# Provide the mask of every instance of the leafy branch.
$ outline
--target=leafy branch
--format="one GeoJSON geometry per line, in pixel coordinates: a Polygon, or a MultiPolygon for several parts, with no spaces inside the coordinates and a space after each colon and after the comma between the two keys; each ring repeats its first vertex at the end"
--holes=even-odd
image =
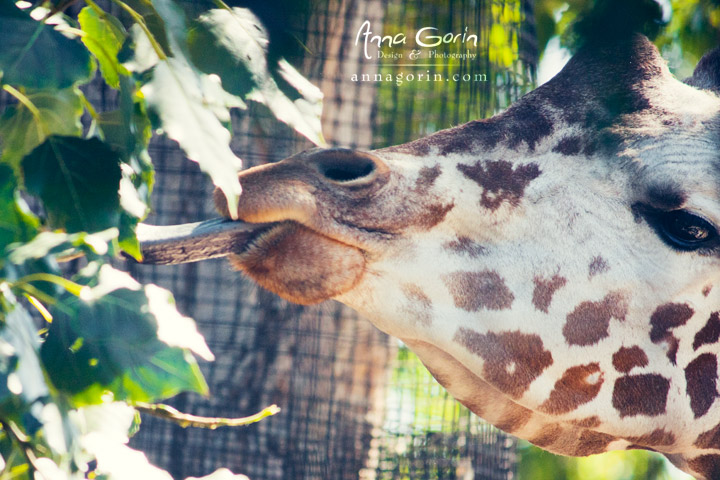
{"type": "MultiPolygon", "coordinates": [[[[196,359],[214,359],[193,321],[179,313],[171,293],[154,285],[143,285],[109,264],[121,251],[138,258],[141,254],[134,229],[148,213],[155,174],[147,148],[154,130],[176,140],[189,159],[196,162],[224,192],[232,207],[241,191],[235,175],[242,162],[230,149],[232,108],[246,108],[247,102],[262,102],[282,121],[317,144],[323,144],[320,124],[321,94],[284,60],[272,64],[268,58],[266,32],[252,12],[214,0],[215,7],[198,13],[176,0],[110,0],[130,17],[125,23],[92,0],[64,0],[36,8],[27,2],[0,2],[0,87],[13,101],[0,112],[0,460],[5,466],[0,478],[33,479],[38,475],[71,480],[91,477],[166,479],[168,474],[150,465],[125,444],[136,423],[136,409],[185,425],[206,428],[247,425],[279,412],[275,405],[245,419],[196,417],[157,403],[181,392],[209,393],[196,359]],[[112,111],[100,111],[79,89],[99,74],[107,86],[118,91],[118,106],[112,111]],[[59,263],[83,256],[82,269],[70,275],[59,263]],[[38,330],[28,309],[33,307],[48,323],[38,330]],[[85,5],[75,17],[64,14],[68,6],[81,2],[85,5]],[[127,465],[110,460],[120,455],[135,459],[127,465]],[[30,209],[25,199],[33,196],[39,208],[30,209]],[[80,119],[87,112],[91,126],[84,129],[80,119]]],[[[225,471],[206,478],[229,478],[225,471]]]]}

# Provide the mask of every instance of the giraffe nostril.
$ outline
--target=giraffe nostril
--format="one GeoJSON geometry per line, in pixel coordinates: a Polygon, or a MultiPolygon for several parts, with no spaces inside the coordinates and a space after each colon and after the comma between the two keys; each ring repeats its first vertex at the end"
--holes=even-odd
{"type": "Polygon", "coordinates": [[[363,164],[347,164],[327,165],[323,165],[324,168],[321,168],[321,173],[328,179],[339,182],[345,182],[360,179],[366,177],[372,173],[375,169],[373,163],[365,163],[363,164]]]}
{"type": "Polygon", "coordinates": [[[323,177],[328,180],[339,183],[362,183],[371,181],[374,177],[374,173],[377,171],[380,160],[369,154],[346,149],[328,149],[316,153],[311,157],[311,161],[323,177]]]}

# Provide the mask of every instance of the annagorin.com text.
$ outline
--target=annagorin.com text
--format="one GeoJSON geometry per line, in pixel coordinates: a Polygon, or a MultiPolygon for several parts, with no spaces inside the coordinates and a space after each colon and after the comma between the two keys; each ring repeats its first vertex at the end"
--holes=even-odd
{"type": "Polygon", "coordinates": [[[402,72],[396,73],[352,74],[350,80],[354,82],[393,82],[397,85],[401,85],[406,82],[483,82],[487,81],[487,75],[479,73],[469,74],[471,73],[456,73],[452,74],[436,73],[430,73],[429,70],[425,72],[415,73],[416,72],[408,73],[402,72]]]}

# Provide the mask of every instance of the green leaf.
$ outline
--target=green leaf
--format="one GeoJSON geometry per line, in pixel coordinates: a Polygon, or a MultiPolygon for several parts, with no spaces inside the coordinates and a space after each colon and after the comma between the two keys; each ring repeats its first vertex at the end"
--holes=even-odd
{"type": "Polygon", "coordinates": [[[82,132],[82,126],[80,120],[83,110],[82,94],[75,88],[68,88],[63,90],[51,91],[44,90],[26,93],[26,98],[34,106],[35,112],[31,112],[22,102],[7,108],[0,118],[0,136],[3,146],[1,159],[15,168],[19,166],[21,159],[33,149],[39,145],[50,135],[57,135],[80,136],[82,132]]]}
{"type": "Polygon", "coordinates": [[[123,27],[115,17],[106,14],[100,10],[93,7],[84,7],[77,16],[82,30],[87,34],[80,39],[98,61],[101,73],[107,84],[113,88],[119,88],[119,76],[131,74],[118,60],[117,56],[126,37],[126,33],[123,27]]]}
{"type": "Polygon", "coordinates": [[[48,88],[63,89],[89,80],[93,71],[88,50],[77,40],[67,38],[49,25],[33,20],[27,13],[16,8],[12,2],[2,1],[0,6],[0,79],[3,83],[31,88],[48,88]]]}
{"type": "MultiPolygon", "coordinates": [[[[147,0],[126,0],[123,2],[140,15],[153,38],[159,45],[166,55],[173,55],[173,50],[168,40],[168,29],[166,25],[166,21],[158,12],[156,5],[160,2],[157,0],[151,2],[147,0]]],[[[172,31],[172,24],[169,29],[172,31]]]]}
{"type": "Polygon", "coordinates": [[[186,29],[184,14],[172,1],[158,0],[155,5],[170,34],[168,39],[174,53],[172,57],[160,59],[144,31],[134,26],[131,30],[135,46],[133,58],[124,63],[130,70],[150,78],[140,90],[146,101],[154,126],[176,141],[190,159],[197,162],[202,170],[208,174],[216,185],[223,190],[228,201],[229,211],[236,212],[237,200],[241,190],[236,173],[241,167],[241,162],[229,148],[230,133],[224,124],[230,122],[229,107],[246,107],[241,99],[225,92],[217,80],[196,70],[186,57],[186,29]]]}
{"type": "Polygon", "coordinates": [[[22,163],[26,188],[28,192],[42,199],[51,226],[55,228],[65,228],[68,232],[87,231],[98,231],[119,225],[120,217],[119,186],[121,175],[118,154],[106,144],[96,138],[86,139],[63,136],[50,136],[44,142],[25,157],[22,163]]]}
{"type": "Polygon", "coordinates": [[[234,205],[241,190],[236,174],[241,168],[241,160],[233,154],[229,146],[231,136],[218,117],[219,113],[224,111],[224,105],[204,93],[212,87],[208,79],[199,77],[183,59],[170,58],[157,64],[153,71],[152,78],[142,89],[149,106],[159,118],[163,131],[171,138],[177,141],[190,160],[197,162],[202,170],[208,174],[216,185],[222,189],[230,203],[230,211],[235,211],[234,205]]]}
{"type": "MultiPolygon", "coordinates": [[[[61,298],[61,306],[52,310],[54,319],[41,350],[41,357],[55,386],[62,391],[71,395],[76,405],[100,404],[110,393],[114,399],[132,402],[147,402],[169,397],[183,391],[207,392],[207,387],[189,347],[195,348],[196,353],[209,354],[203,340],[200,346],[167,341],[161,327],[163,320],[157,312],[170,313],[170,318],[183,318],[170,303],[159,309],[157,287],[143,289],[129,276],[106,265],[101,268],[99,278],[88,280],[95,284],[88,293],[78,297],[67,295],[61,298]]],[[[191,336],[196,343],[199,333],[191,336]]],[[[169,294],[163,300],[168,302],[169,294]]]]}
{"type": "Polygon", "coordinates": [[[69,234],[57,232],[43,232],[39,234],[29,242],[11,246],[7,253],[0,275],[12,283],[14,292],[29,293],[36,297],[40,292],[52,298],[48,299],[42,298],[42,302],[52,303],[65,289],[76,295],[80,294],[81,286],[61,276],[61,271],[56,258],[77,255],[81,255],[90,261],[94,261],[111,253],[110,246],[117,237],[117,229],[110,229],[102,232],[91,234],[83,232],[75,234],[69,234]],[[32,290],[28,291],[26,287],[30,283],[32,290]]]}
{"type": "Polygon", "coordinates": [[[0,418],[15,420],[25,433],[34,434],[42,424],[41,420],[29,411],[34,403],[43,399],[50,393],[45,381],[38,356],[39,342],[35,327],[31,316],[17,301],[10,291],[5,287],[0,294],[4,308],[0,309],[0,418]]]}
{"type": "Polygon", "coordinates": [[[223,88],[230,93],[266,105],[280,121],[286,123],[317,145],[324,145],[321,129],[322,93],[283,59],[276,65],[268,65],[267,51],[268,41],[267,34],[258,19],[248,9],[234,8],[230,10],[214,9],[200,16],[188,38],[190,54],[193,62],[204,72],[218,75],[222,80],[223,88]]]}
{"type": "MultiPolygon", "coordinates": [[[[119,109],[111,111],[98,113],[98,124],[102,132],[105,141],[119,152],[123,161],[129,163],[134,159],[139,159],[147,156],[147,147],[152,135],[151,125],[145,106],[145,101],[137,91],[134,80],[126,77],[120,77],[119,109]]],[[[153,171],[148,159],[149,172],[153,171]]],[[[145,180],[151,181],[151,176],[145,180]]]]}
{"type": "Polygon", "coordinates": [[[140,246],[135,233],[135,227],[149,212],[150,196],[154,182],[154,171],[147,149],[151,134],[150,122],[145,110],[144,101],[136,96],[134,81],[123,76],[120,81],[119,109],[99,114],[98,124],[106,142],[119,152],[123,161],[120,185],[120,204],[122,208],[120,223],[120,247],[127,253],[139,260],[141,256],[140,246]]]}
{"type": "Polygon", "coordinates": [[[36,217],[32,214],[17,190],[17,180],[13,171],[9,166],[0,163],[0,254],[10,243],[26,241],[30,240],[36,233],[39,223],[36,217]]]}
{"type": "Polygon", "coordinates": [[[105,231],[91,234],[83,232],[72,234],[56,232],[42,232],[30,241],[11,249],[7,257],[10,263],[14,265],[21,265],[25,263],[57,256],[70,255],[79,251],[90,260],[94,260],[98,257],[107,255],[109,251],[108,244],[116,238],[118,232],[112,228],[105,231]]]}

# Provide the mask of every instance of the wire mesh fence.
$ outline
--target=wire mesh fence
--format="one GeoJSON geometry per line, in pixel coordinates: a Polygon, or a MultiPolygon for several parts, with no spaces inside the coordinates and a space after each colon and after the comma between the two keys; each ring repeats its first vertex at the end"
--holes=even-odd
{"type": "MultiPolygon", "coordinates": [[[[274,403],[280,405],[282,413],[246,428],[230,428],[213,431],[183,428],[149,416],[131,442],[176,478],[205,475],[222,466],[253,479],[512,479],[515,471],[515,440],[481,421],[447,395],[410,351],[340,304],[329,302],[311,308],[289,304],[238,275],[221,259],[194,264],[156,267],[129,263],[125,266],[139,281],[156,283],[173,291],[180,311],[195,318],[217,361],[201,365],[212,394],[207,399],[194,394],[182,394],[168,402],[182,411],[205,416],[243,417],[274,403]]],[[[304,75],[321,88],[325,96],[323,123],[325,136],[331,144],[367,150],[405,142],[440,129],[492,114],[528,90],[534,78],[534,57],[527,1],[465,0],[267,0],[263,2],[234,2],[253,7],[271,30],[271,42],[293,44],[282,52],[304,75]],[[476,35],[475,41],[442,44],[437,50],[450,57],[427,58],[427,66],[405,65],[417,30],[430,25],[441,33],[476,35]],[[407,34],[406,45],[370,44],[367,58],[360,33],[366,21],[377,36],[407,34]],[[388,56],[400,52],[403,58],[388,56]]],[[[149,149],[157,173],[150,224],[176,224],[216,217],[212,201],[213,186],[194,163],[187,161],[175,143],[157,136],[149,149]]],[[[233,111],[233,149],[248,166],[277,161],[311,146],[259,105],[251,104],[247,111],[233,111]]],[[[116,100],[115,92],[97,82],[85,94],[101,110],[112,110],[116,100]]]]}

